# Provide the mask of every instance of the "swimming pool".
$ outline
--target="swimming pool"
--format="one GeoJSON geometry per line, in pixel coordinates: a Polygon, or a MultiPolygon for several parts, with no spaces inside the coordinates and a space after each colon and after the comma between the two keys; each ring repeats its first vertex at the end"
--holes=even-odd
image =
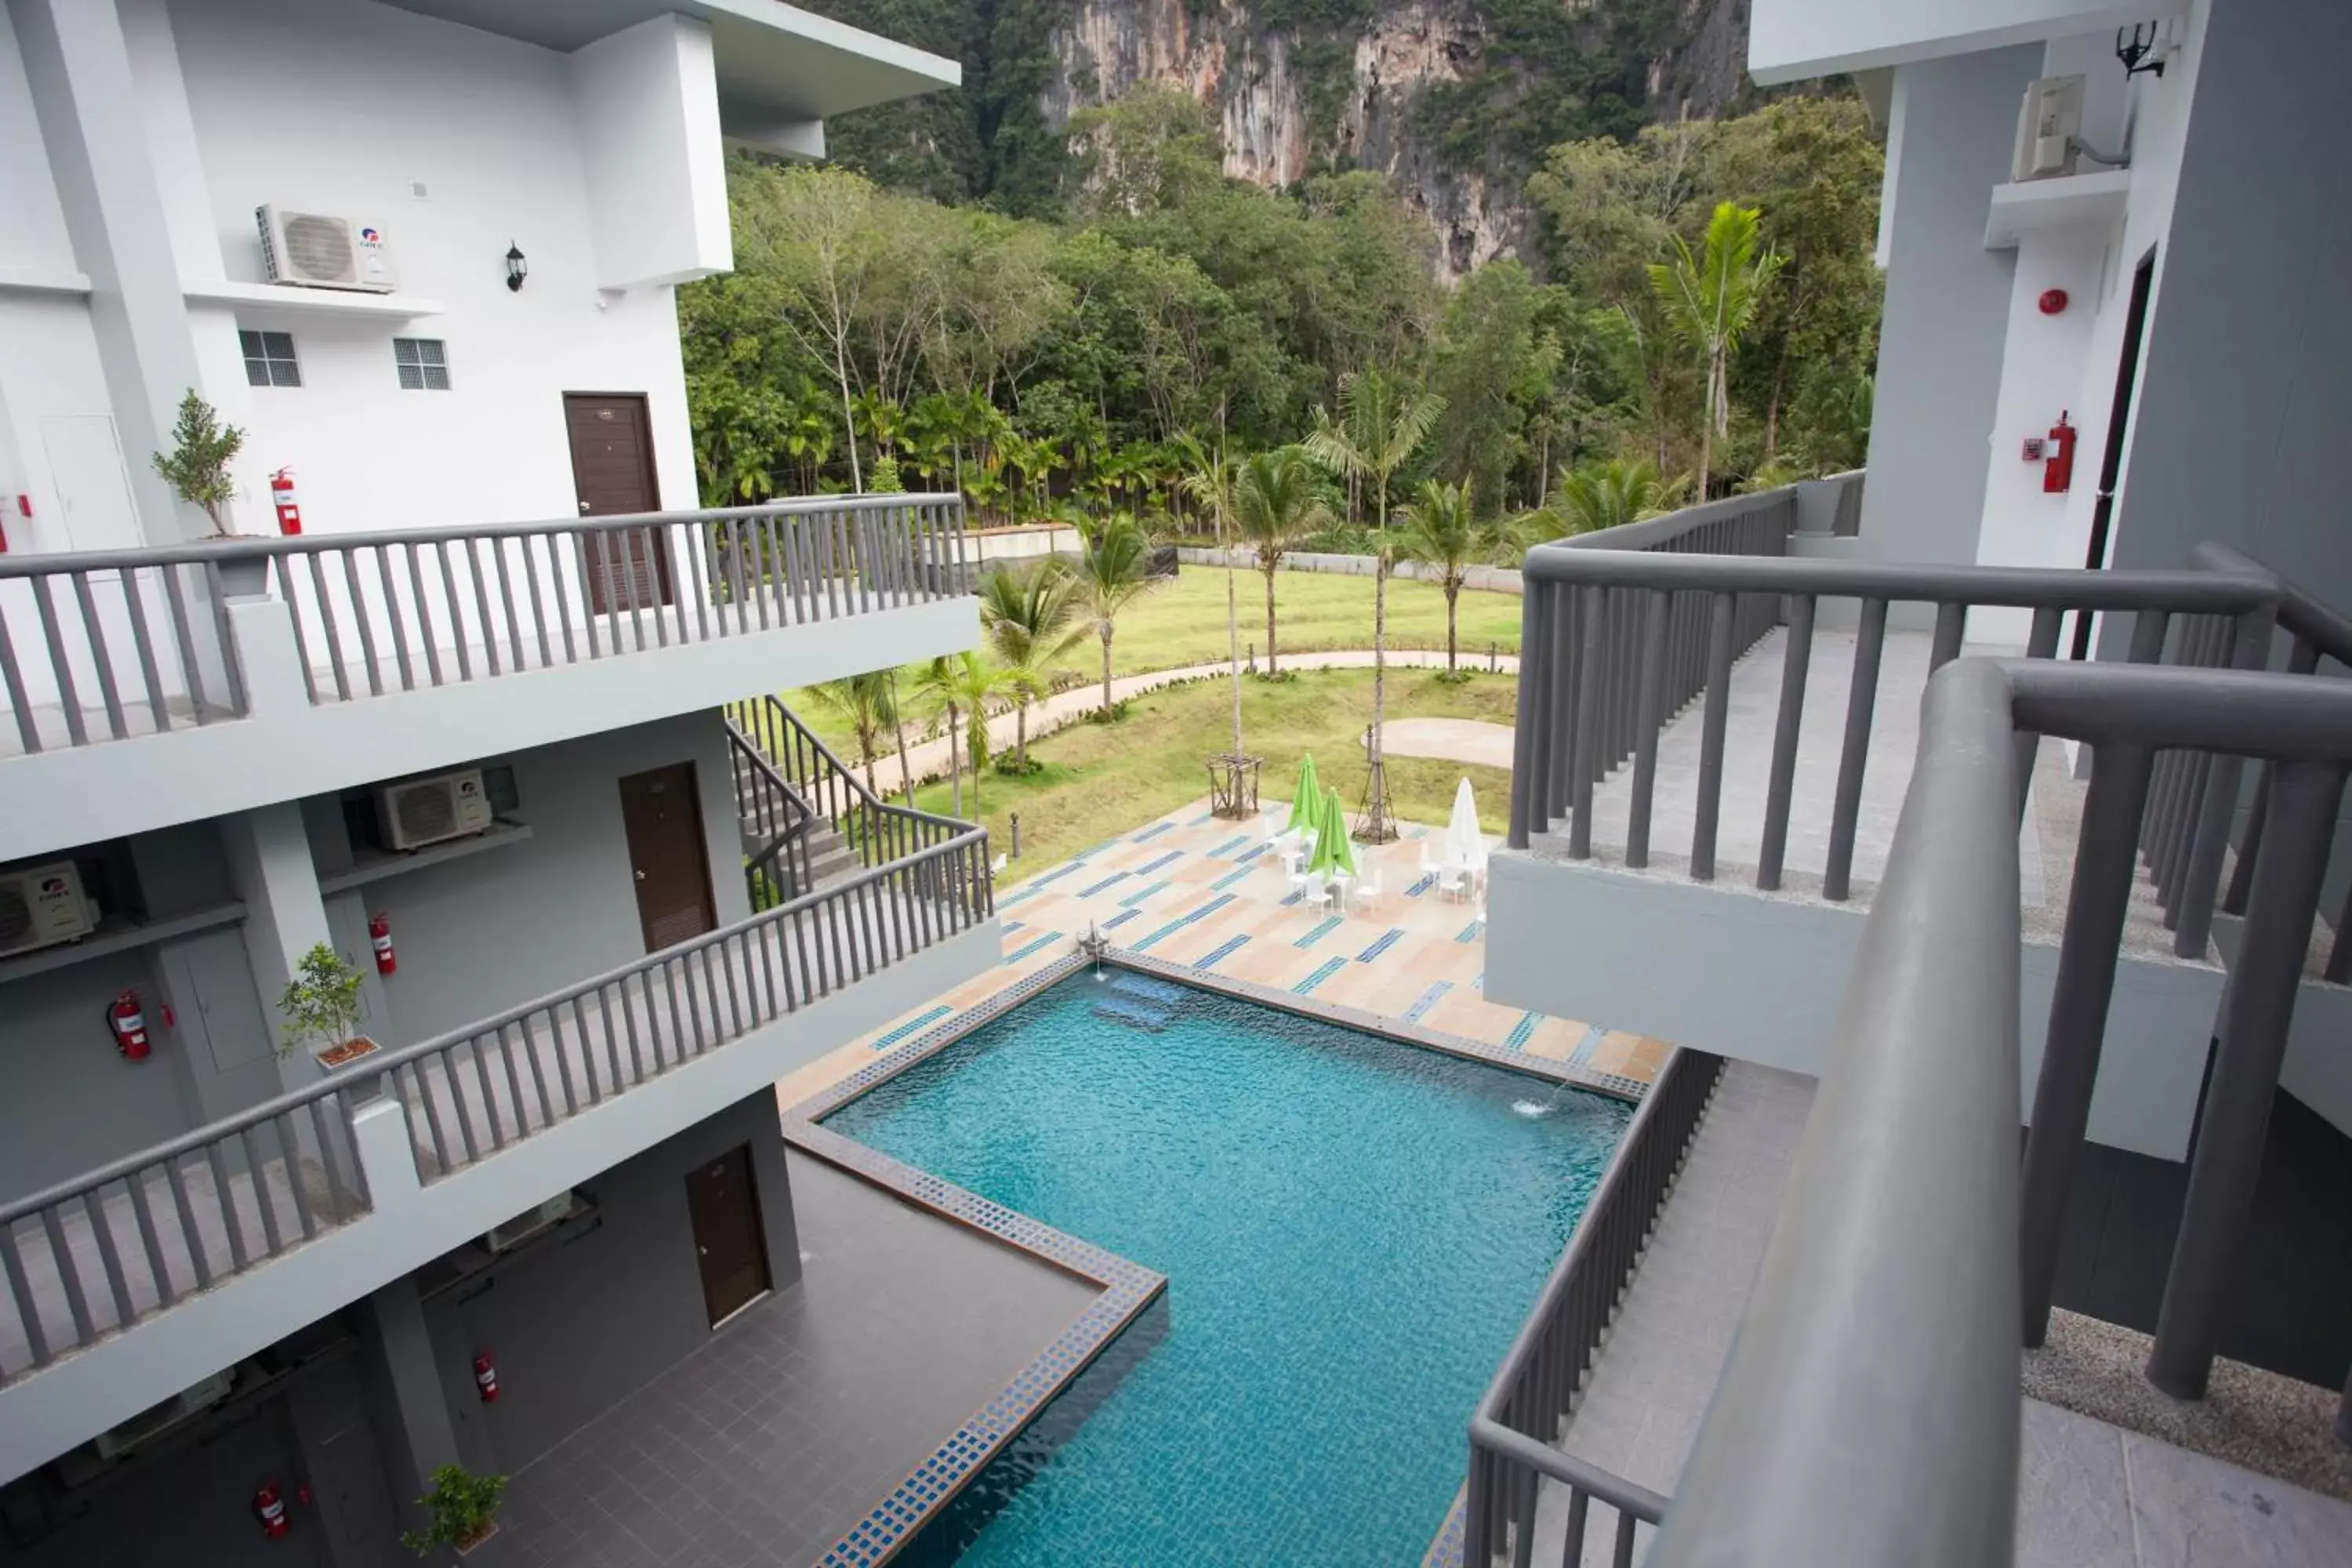
{"type": "Polygon", "coordinates": [[[1067,979],[824,1118],[827,1128],[1169,1276],[1168,1292],[929,1525],[898,1561],[1010,1568],[1416,1563],[1463,1478],[1468,1414],[1593,1191],[1631,1112],[1622,1103],[1227,997],[1117,970],[1067,979]]]}

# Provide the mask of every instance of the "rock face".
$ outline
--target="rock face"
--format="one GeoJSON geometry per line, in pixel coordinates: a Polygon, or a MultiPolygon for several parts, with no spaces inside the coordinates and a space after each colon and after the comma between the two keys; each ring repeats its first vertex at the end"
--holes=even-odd
{"type": "MultiPolygon", "coordinates": [[[[1141,81],[1179,87],[1215,110],[1223,132],[1225,171],[1237,178],[1265,185],[1285,185],[1322,168],[1361,168],[1388,174],[1438,235],[1438,267],[1449,279],[1524,246],[1530,232],[1519,188],[1526,171],[1459,166],[1440,154],[1416,109],[1432,84],[1463,81],[1483,72],[1519,70],[1517,61],[1495,58],[1476,0],[1387,0],[1360,26],[1340,36],[1314,37],[1260,26],[1246,0],[1078,0],[1049,35],[1055,68],[1041,103],[1047,123],[1058,128],[1078,109],[1113,100],[1141,81]],[[1316,70],[1306,69],[1303,56],[1317,50],[1316,70]]],[[[1643,88],[1653,118],[1710,113],[1735,100],[1744,81],[1746,0],[1675,0],[1676,43],[1651,64],[1643,88]]],[[[1613,0],[1559,0],[1570,13],[1604,11],[1613,0]]],[[[1527,80],[1523,90],[1545,91],[1541,81],[1527,80]]]]}

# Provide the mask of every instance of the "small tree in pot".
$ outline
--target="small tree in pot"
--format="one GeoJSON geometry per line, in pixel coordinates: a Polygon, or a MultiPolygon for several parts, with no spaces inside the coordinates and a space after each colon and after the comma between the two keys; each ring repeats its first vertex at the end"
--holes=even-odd
{"type": "Polygon", "coordinates": [[[219,424],[217,411],[192,388],[180,402],[172,451],[153,453],[151,459],[156,471],[171,485],[180,500],[200,506],[211,521],[215,538],[227,536],[226,508],[235,493],[229,465],[242,449],[246,435],[240,427],[219,424]]]}
{"type": "Polygon", "coordinates": [[[376,1049],[373,1042],[356,1033],[361,1013],[362,975],[327,943],[320,942],[303,956],[296,977],[289,983],[277,1005],[283,1018],[281,1056],[312,1041],[318,1042],[313,1053],[323,1066],[333,1067],[376,1049]]]}

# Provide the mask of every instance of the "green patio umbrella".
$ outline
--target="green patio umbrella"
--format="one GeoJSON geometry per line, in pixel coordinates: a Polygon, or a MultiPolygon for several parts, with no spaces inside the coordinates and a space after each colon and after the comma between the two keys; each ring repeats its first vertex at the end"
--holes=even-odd
{"type": "Polygon", "coordinates": [[[1309,871],[1322,875],[1356,875],[1357,869],[1344,813],[1336,788],[1324,791],[1320,807],[1315,852],[1309,863],[1309,871]]]}
{"type": "Polygon", "coordinates": [[[1320,826],[1322,804],[1320,787],[1310,752],[1302,757],[1298,784],[1286,831],[1300,832],[1302,836],[1313,834],[1320,826]]]}

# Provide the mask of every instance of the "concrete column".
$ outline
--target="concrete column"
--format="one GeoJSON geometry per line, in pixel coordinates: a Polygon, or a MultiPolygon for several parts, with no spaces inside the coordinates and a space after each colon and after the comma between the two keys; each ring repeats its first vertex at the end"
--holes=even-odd
{"type": "MultiPolygon", "coordinates": [[[[244,937],[256,988],[274,1031],[280,1024],[275,1005],[312,945],[332,942],[299,802],[287,800],[220,818],[220,830],[233,885],[247,910],[244,937]]],[[[280,1077],[289,1090],[315,1081],[321,1071],[306,1053],[295,1052],[280,1058],[280,1077]]]]}
{"type": "Polygon", "coordinates": [[[186,390],[205,384],[173,250],[163,195],[140,110],[143,94],[134,74],[121,17],[112,0],[7,0],[78,267],[91,279],[90,320],[144,534],[152,543],[175,543],[210,531],[200,510],[179,502],[145,458],[164,447],[176,405],[186,390]]]}
{"type": "Polygon", "coordinates": [[[386,1476],[393,1488],[396,1512],[404,1528],[420,1528],[426,1515],[415,1500],[428,1489],[434,1468],[459,1461],[450,1414],[434,1358],[429,1332],[413,1277],[404,1277],[373,1293],[363,1305],[364,1349],[371,1401],[386,1476]]]}
{"type": "Polygon", "coordinates": [[[1982,247],[1991,188],[2008,179],[2022,90],[2040,72],[2043,50],[2027,46],[1901,66],[1895,71],[1880,247],[1886,281],[1859,552],[1871,559],[1958,563],[1975,561],[1986,489],[1987,447],[1998,404],[2015,257],[1982,247]]]}

